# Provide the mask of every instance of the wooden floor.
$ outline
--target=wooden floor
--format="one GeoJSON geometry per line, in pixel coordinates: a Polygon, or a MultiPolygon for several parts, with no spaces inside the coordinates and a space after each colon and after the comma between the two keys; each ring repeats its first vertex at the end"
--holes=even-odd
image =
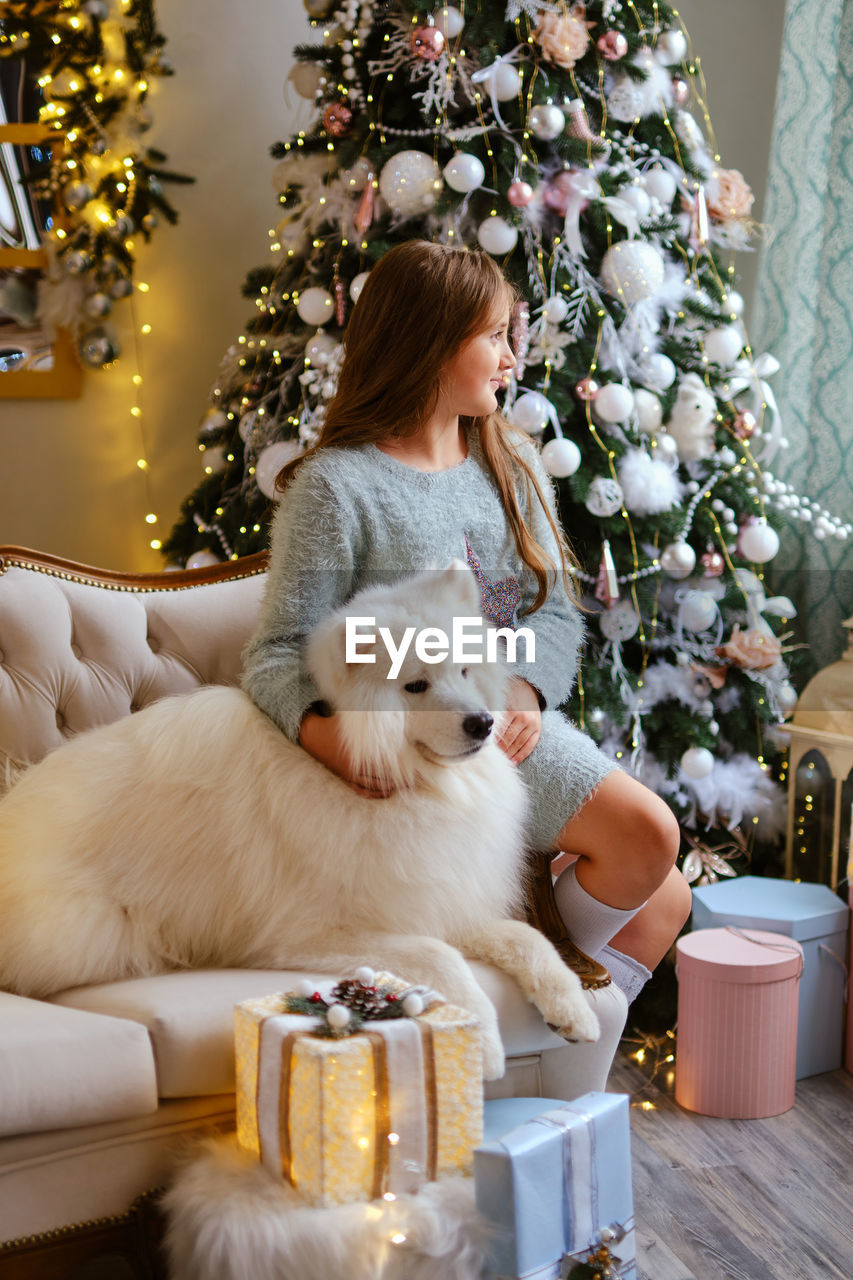
{"type": "Polygon", "coordinates": [[[638,1248],[638,1280],[851,1280],[853,1276],[853,1076],[841,1070],[798,1082],[795,1108],[779,1116],[760,1120],[722,1120],[695,1115],[676,1105],[659,1072],[660,1089],[626,1056],[617,1057],[607,1088],[632,1094],[632,1153],[638,1248]]]}

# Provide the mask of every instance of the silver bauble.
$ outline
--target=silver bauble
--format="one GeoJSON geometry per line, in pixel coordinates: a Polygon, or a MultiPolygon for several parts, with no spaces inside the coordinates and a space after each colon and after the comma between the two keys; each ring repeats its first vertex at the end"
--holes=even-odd
{"type": "Polygon", "coordinates": [[[80,250],[69,250],[61,259],[67,271],[73,275],[80,275],[85,273],[92,265],[92,260],[89,255],[80,250]]]}
{"type": "Polygon", "coordinates": [[[102,368],[116,359],[120,352],[120,348],[117,339],[105,329],[99,327],[91,330],[84,334],[80,341],[78,348],[81,360],[91,368],[102,368]]]}
{"type": "Polygon", "coordinates": [[[90,185],[82,180],[68,185],[63,192],[63,199],[66,206],[69,210],[76,210],[81,208],[92,199],[94,193],[90,185]]]}
{"type": "Polygon", "coordinates": [[[112,307],[112,303],[110,297],[105,293],[101,291],[97,291],[87,297],[84,303],[84,309],[87,314],[94,318],[101,317],[109,313],[112,307]]]}
{"type": "Polygon", "coordinates": [[[109,291],[111,296],[116,299],[120,299],[128,296],[132,293],[133,287],[132,283],[128,277],[121,276],[110,287],[109,291]]]}
{"type": "Polygon", "coordinates": [[[660,556],[660,563],[663,570],[669,577],[678,580],[688,577],[695,567],[696,563],[696,553],[687,541],[677,541],[665,547],[660,556]]]}
{"type": "Polygon", "coordinates": [[[593,514],[601,518],[607,518],[615,514],[622,508],[624,495],[621,486],[611,477],[598,476],[592,480],[585,501],[586,508],[593,514]]]}

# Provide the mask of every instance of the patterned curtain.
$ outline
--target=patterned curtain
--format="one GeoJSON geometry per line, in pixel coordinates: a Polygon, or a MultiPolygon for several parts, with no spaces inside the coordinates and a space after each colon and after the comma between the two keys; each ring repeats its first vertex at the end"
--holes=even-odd
{"type": "MultiPolygon", "coordinates": [[[[757,351],[770,351],[782,364],[772,383],[791,448],[777,456],[770,470],[807,497],[848,521],[853,519],[853,0],[787,0],[774,126],[755,317],[751,328],[757,351]]],[[[845,644],[841,621],[853,613],[853,540],[819,542],[799,523],[783,536],[782,550],[773,563],[773,590],[793,597],[799,609],[798,637],[810,644],[811,672],[838,658],[845,644]]]]}

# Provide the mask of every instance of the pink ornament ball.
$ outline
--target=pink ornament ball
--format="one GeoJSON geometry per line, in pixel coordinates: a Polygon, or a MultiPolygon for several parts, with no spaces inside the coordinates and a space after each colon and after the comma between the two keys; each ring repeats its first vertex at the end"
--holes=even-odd
{"type": "Polygon", "coordinates": [[[743,440],[749,440],[754,433],[757,427],[757,420],[754,414],[748,411],[741,411],[735,417],[733,424],[734,430],[737,436],[743,440]]]}
{"type": "Polygon", "coordinates": [[[627,52],[628,46],[626,38],[621,32],[613,31],[607,31],[597,40],[597,47],[603,58],[609,61],[617,61],[623,58],[627,52]]]}
{"type": "MultiPolygon", "coordinates": [[[[562,216],[566,214],[570,204],[576,193],[576,184],[578,177],[576,171],[568,170],[560,170],[546,185],[544,191],[544,201],[548,208],[562,216]]],[[[589,201],[584,199],[579,202],[578,210],[580,214],[588,207],[589,201]]]]}
{"type": "Polygon", "coordinates": [[[686,106],[690,98],[690,86],[687,80],[681,77],[675,77],[672,82],[673,100],[677,107],[682,108],[686,106]]]}
{"type": "Polygon", "coordinates": [[[432,62],[436,61],[444,51],[446,42],[444,34],[435,26],[421,26],[414,29],[411,39],[411,48],[414,55],[423,61],[432,62]]]}
{"type": "Polygon", "coordinates": [[[725,562],[721,553],[716,551],[708,551],[701,556],[701,561],[703,569],[703,576],[713,578],[719,577],[723,574],[725,566],[725,562]]]}
{"type": "Polygon", "coordinates": [[[598,394],[599,390],[599,384],[591,376],[582,379],[575,385],[574,392],[577,398],[582,401],[594,401],[598,394]]]}
{"type": "Polygon", "coordinates": [[[511,206],[518,208],[525,207],[529,204],[533,197],[534,192],[532,186],[528,183],[521,180],[517,180],[512,183],[507,191],[507,199],[511,206]]]}

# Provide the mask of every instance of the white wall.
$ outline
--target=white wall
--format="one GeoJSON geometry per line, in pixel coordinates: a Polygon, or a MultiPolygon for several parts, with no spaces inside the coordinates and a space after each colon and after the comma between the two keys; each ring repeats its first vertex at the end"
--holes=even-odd
{"type": "MultiPolygon", "coordinates": [[[[160,226],[150,246],[140,248],[138,278],[151,284],[150,293],[136,296],[137,322],[152,324],[152,334],[138,340],[142,357],[145,452],[151,464],[149,490],[135,464],[142,449],[139,424],[128,413],[137,396],[129,380],[136,371],[134,333],[126,303],[116,308],[126,353],[112,372],[87,372],[83,397],[77,401],[0,401],[0,543],[18,543],[106,568],[159,569],[161,558],[147,547],[153,532],[167,533],[182,501],[201,473],[194,435],[221,357],[242,328],[252,306],[239,292],[246,270],[263,262],[276,212],[268,145],[291,133],[306,106],[291,95],[289,109],[282,92],[294,45],[310,35],[300,0],[157,0],[158,20],[177,74],[157,83],[151,141],[167,153],[170,167],[195,175],[196,185],[169,189],[181,219],[176,227],[160,226]],[[143,522],[149,508],[161,516],[156,531],[143,522]]],[[[759,196],[763,196],[784,0],[684,0],[680,8],[708,80],[708,101],[724,165],[741,169],[759,196]]],[[[747,298],[753,285],[748,271],[741,287],[747,298]]]]}

